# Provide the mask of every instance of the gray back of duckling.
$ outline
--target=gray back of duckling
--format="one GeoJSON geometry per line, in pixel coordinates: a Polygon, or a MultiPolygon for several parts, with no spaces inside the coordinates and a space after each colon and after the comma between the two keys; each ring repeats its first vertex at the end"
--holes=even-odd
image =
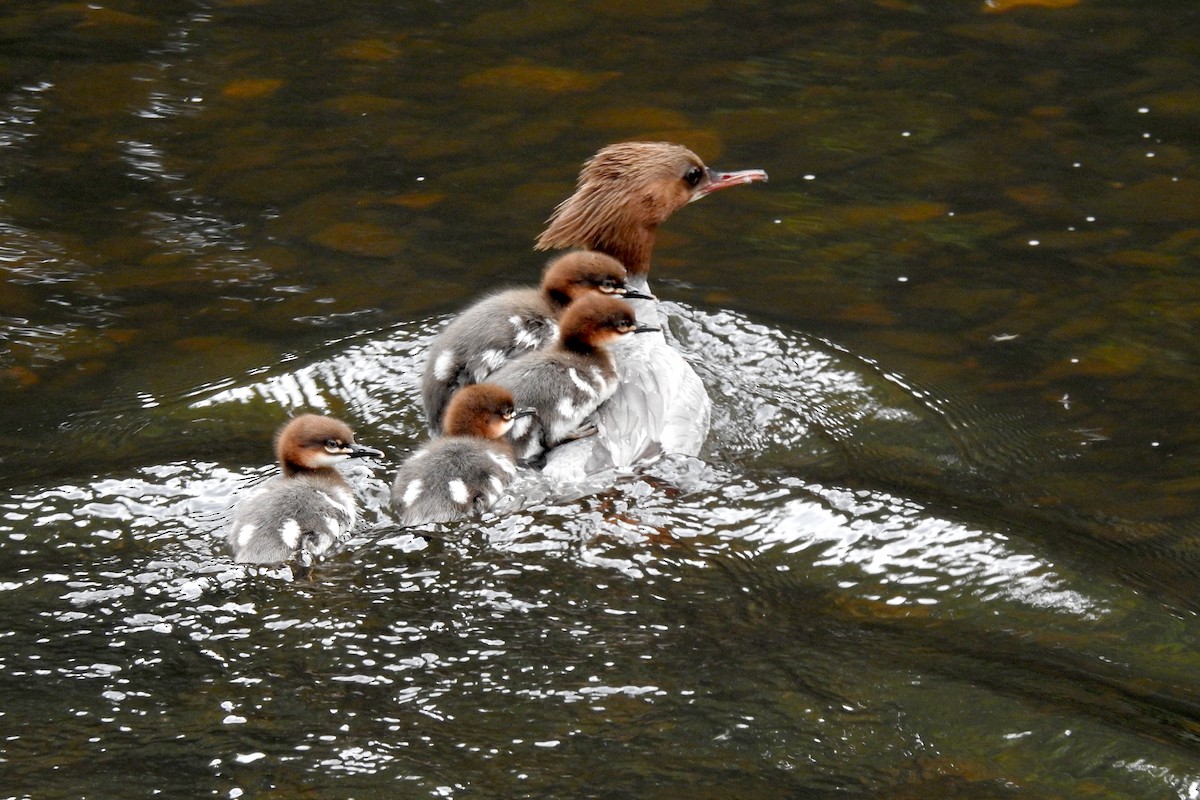
{"type": "Polygon", "coordinates": [[[392,488],[391,504],[401,524],[407,526],[439,522],[450,522],[482,513],[494,504],[515,474],[515,466],[508,445],[475,437],[450,436],[435,440],[414,455],[400,468],[392,488]]]}
{"type": "Polygon", "coordinates": [[[356,521],[357,511],[352,491],[344,481],[330,479],[326,476],[301,474],[289,477],[277,476],[266,482],[255,497],[239,509],[226,541],[237,563],[272,563],[288,561],[302,550],[319,557],[337,543],[348,537],[356,521]]]}

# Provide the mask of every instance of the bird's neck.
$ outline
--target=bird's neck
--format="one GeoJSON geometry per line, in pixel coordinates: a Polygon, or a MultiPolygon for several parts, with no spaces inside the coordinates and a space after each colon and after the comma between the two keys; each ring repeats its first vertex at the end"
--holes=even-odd
{"type": "Polygon", "coordinates": [[[289,459],[281,459],[280,464],[282,474],[286,477],[306,476],[317,477],[335,482],[344,482],[340,472],[332,466],[316,467],[309,467],[289,459]]]}
{"type": "Polygon", "coordinates": [[[650,272],[650,262],[655,240],[655,228],[638,227],[615,231],[598,237],[590,248],[615,258],[624,265],[630,277],[645,277],[650,272]]]}
{"type": "Polygon", "coordinates": [[[489,440],[489,446],[493,451],[510,459],[515,461],[515,450],[511,441],[506,437],[502,437],[498,439],[489,440]]]}
{"type": "Polygon", "coordinates": [[[560,345],[561,349],[567,352],[584,356],[594,356],[599,350],[583,333],[569,332],[561,333],[560,345]]]}

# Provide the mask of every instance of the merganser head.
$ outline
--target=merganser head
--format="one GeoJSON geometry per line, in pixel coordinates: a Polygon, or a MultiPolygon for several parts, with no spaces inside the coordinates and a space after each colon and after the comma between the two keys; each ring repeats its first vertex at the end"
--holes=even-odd
{"type": "Polygon", "coordinates": [[[466,386],[455,393],[446,409],[443,428],[445,436],[471,436],[488,439],[501,439],[512,427],[516,419],[536,414],[535,408],[516,408],[513,396],[510,391],[497,385],[484,383],[466,386]]]}
{"type": "Polygon", "coordinates": [[[573,303],[564,313],[560,321],[560,345],[566,349],[578,352],[590,352],[627,334],[660,331],[660,328],[638,323],[634,309],[625,301],[613,296],[598,294],[590,294],[573,303]]]}
{"type": "Polygon", "coordinates": [[[615,257],[623,263],[632,276],[647,273],[656,228],[680,208],[717,190],[755,181],[767,181],[767,174],[761,169],[721,172],[709,169],[697,155],[681,145],[662,142],[626,142],[606,146],[585,163],[579,177],[575,193],[557,206],[536,244],[537,249],[578,247],[600,251],[615,257]]]}
{"type": "Polygon", "coordinates": [[[616,259],[602,253],[591,251],[573,251],[551,261],[547,266],[541,285],[544,292],[557,307],[563,308],[585,294],[594,291],[606,294],[620,295],[628,298],[655,300],[653,295],[632,289],[626,282],[628,276],[625,267],[616,259]]]}
{"type": "Polygon", "coordinates": [[[335,464],[348,459],[364,457],[383,457],[383,453],[376,449],[355,443],[351,429],[342,421],[329,417],[312,414],[304,414],[296,417],[281,427],[276,435],[275,448],[278,461],[284,474],[289,475],[331,468],[335,464]]]}

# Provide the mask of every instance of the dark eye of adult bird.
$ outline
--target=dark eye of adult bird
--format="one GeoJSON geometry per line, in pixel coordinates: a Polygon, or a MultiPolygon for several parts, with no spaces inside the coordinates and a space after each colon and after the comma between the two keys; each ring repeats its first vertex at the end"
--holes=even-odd
{"type": "Polygon", "coordinates": [[[700,181],[703,175],[703,170],[697,166],[693,166],[684,174],[684,181],[691,187],[695,187],[700,181]]]}

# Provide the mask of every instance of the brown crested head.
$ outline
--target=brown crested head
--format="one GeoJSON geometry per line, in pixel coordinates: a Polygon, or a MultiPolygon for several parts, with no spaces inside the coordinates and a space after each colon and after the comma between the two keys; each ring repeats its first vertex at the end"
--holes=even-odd
{"type": "Polygon", "coordinates": [[[721,188],[766,179],[766,173],[760,170],[721,173],[710,170],[696,154],[681,145],[663,142],[624,142],[604,147],[585,163],[580,173],[575,192],[556,208],[535,245],[539,249],[577,247],[596,250],[611,255],[623,263],[632,276],[647,273],[656,228],[682,206],[721,188]]]}
{"type": "Polygon", "coordinates": [[[510,391],[498,385],[485,383],[466,386],[455,393],[447,407],[444,418],[444,436],[469,436],[487,439],[501,439],[512,426],[515,419],[532,414],[534,409],[518,409],[510,391]]]}
{"type": "Polygon", "coordinates": [[[338,462],[351,458],[383,455],[381,451],[355,443],[352,431],[344,422],[330,417],[313,414],[304,414],[294,418],[280,428],[275,438],[275,452],[284,475],[328,469],[338,462]]]}
{"type": "MultiPolygon", "coordinates": [[[[627,272],[624,266],[613,257],[594,251],[572,251],[552,260],[547,266],[541,284],[542,289],[553,305],[561,309],[588,292],[623,295],[632,290],[626,284],[627,272]]],[[[648,297],[635,291],[634,296],[648,297]]]]}
{"type": "Polygon", "coordinates": [[[585,296],[571,304],[560,319],[560,346],[575,352],[591,352],[626,334],[655,331],[659,328],[639,324],[632,306],[625,301],[613,296],[593,293],[585,296]]]}

